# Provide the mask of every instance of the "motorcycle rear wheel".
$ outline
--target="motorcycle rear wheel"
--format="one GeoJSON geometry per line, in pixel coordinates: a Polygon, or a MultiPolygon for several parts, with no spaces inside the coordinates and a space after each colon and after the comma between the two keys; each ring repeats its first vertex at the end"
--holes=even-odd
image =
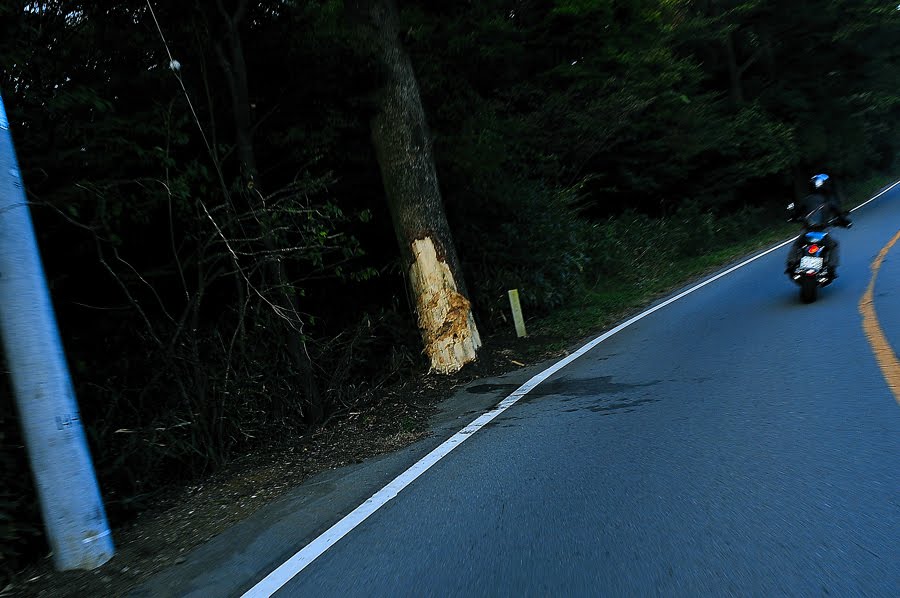
{"type": "Polygon", "coordinates": [[[805,303],[811,303],[815,301],[817,297],[818,284],[814,278],[804,278],[800,284],[800,298],[805,303]]]}

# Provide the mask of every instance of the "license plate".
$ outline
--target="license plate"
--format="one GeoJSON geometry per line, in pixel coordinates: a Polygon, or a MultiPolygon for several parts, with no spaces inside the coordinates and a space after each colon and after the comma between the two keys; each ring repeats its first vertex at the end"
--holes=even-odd
{"type": "Polygon", "coordinates": [[[807,270],[811,269],[818,270],[823,268],[824,262],[824,258],[819,257],[803,256],[800,261],[799,269],[807,270]]]}

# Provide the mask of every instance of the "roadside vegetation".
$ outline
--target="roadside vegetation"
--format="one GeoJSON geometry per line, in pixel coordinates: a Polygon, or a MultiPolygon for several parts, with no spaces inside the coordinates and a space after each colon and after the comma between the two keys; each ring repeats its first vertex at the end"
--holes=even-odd
{"type": "MultiPolygon", "coordinates": [[[[309,439],[379,405],[384,396],[463,365],[438,360],[441,324],[429,331],[421,315],[443,300],[474,354],[473,321],[484,340],[483,361],[511,338],[507,290],[519,288],[531,336],[510,360],[531,361],[559,352],[690,279],[795,233],[784,221],[784,205],[798,195],[811,174],[824,170],[845,183],[845,193],[858,202],[896,174],[900,107],[900,10],[876,1],[814,0],[798,6],[772,0],[621,0],[346,1],[16,0],[0,5],[0,82],[79,402],[109,514],[116,526],[128,522],[180,487],[202,480],[278,440],[309,439]],[[432,290],[413,274],[447,271],[454,286],[432,290]],[[429,263],[415,250],[424,238],[436,248],[429,263]],[[397,110],[396,91],[415,89],[397,110]],[[417,167],[400,168],[405,156],[414,156],[417,167]]],[[[0,398],[0,581],[47,552],[10,390],[3,385],[0,398]]],[[[420,432],[421,421],[403,422],[400,431],[420,432]]],[[[405,417],[402,410],[385,410],[385,417],[405,417]]],[[[477,360],[458,375],[480,371],[477,360]]]]}
{"type": "MultiPolygon", "coordinates": [[[[540,340],[528,347],[529,355],[539,356],[571,347],[573,341],[606,329],[656,299],[739,260],[749,257],[791,238],[798,233],[797,226],[786,222],[785,207],[792,199],[786,196],[784,205],[776,204],[769,211],[738,215],[714,231],[705,231],[693,221],[669,222],[665,219],[654,220],[651,228],[644,219],[631,217],[624,223],[618,223],[624,238],[630,242],[612,243],[626,255],[619,255],[621,269],[575,292],[568,304],[529,324],[540,340]],[[702,250],[678,251],[667,234],[688,236],[697,235],[696,243],[704,245],[702,250]],[[642,252],[650,245],[669,248],[667,261],[661,263],[657,252],[642,252]],[[673,232],[658,232],[670,228],[673,232]]],[[[865,180],[848,185],[847,210],[865,201],[896,180],[887,176],[875,176],[865,180]]]]}

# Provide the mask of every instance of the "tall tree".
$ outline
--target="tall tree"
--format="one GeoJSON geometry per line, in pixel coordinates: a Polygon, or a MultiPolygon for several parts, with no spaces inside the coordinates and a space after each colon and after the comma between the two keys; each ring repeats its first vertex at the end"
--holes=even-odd
{"type": "MultiPolygon", "coordinates": [[[[266,262],[266,286],[275,284],[282,302],[288,307],[284,310],[274,305],[275,310],[290,323],[287,341],[287,349],[291,359],[297,367],[304,396],[304,419],[311,424],[318,424],[324,415],[321,393],[315,380],[312,361],[303,333],[303,323],[300,317],[298,292],[291,283],[272,230],[277,224],[272,216],[264,213],[266,208],[253,139],[255,124],[253,119],[248,68],[244,50],[242,28],[248,16],[249,0],[239,0],[229,7],[221,0],[215,0],[223,28],[221,38],[213,41],[213,46],[228,85],[235,128],[235,142],[240,164],[241,188],[255,217],[254,225],[268,255],[274,257],[266,262]]],[[[228,195],[229,189],[222,189],[228,195]]],[[[257,4],[257,8],[266,8],[257,4]]]]}
{"type": "Polygon", "coordinates": [[[481,343],[444,210],[424,111],[411,61],[398,36],[397,9],[393,0],[358,0],[350,4],[361,40],[380,68],[384,79],[376,98],[376,110],[371,122],[371,133],[410,289],[415,301],[419,326],[432,369],[441,373],[453,372],[475,359],[481,343]]]}

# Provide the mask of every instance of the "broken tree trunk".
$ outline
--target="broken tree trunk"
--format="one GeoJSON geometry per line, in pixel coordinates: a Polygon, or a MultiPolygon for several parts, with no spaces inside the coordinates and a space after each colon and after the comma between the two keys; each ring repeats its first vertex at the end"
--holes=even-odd
{"type": "Polygon", "coordinates": [[[377,97],[376,113],[371,122],[371,133],[410,291],[414,299],[425,351],[434,371],[441,373],[455,372],[474,359],[481,344],[443,206],[423,106],[410,59],[401,44],[397,31],[397,10],[393,0],[358,0],[353,6],[361,40],[379,63],[384,79],[377,97]]]}

